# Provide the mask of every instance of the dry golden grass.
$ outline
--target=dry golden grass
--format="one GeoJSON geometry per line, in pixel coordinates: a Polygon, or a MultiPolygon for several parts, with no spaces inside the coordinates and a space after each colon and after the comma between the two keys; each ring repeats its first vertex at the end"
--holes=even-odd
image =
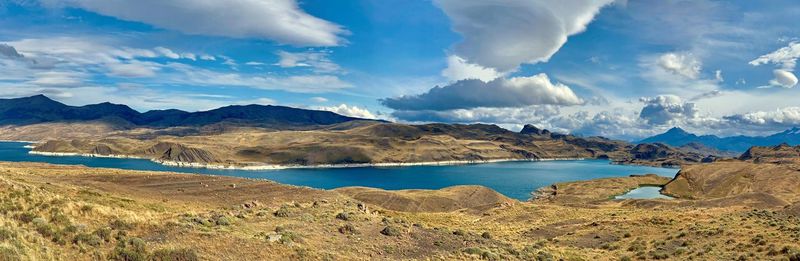
{"type": "MultiPolygon", "coordinates": [[[[294,187],[265,181],[198,175],[131,171],[26,163],[0,163],[0,259],[23,260],[83,260],[104,259],[121,254],[144,254],[143,260],[173,255],[192,256],[205,260],[379,260],[416,259],[455,260],[461,259],[510,260],[639,260],[665,259],[680,260],[785,260],[798,257],[800,234],[800,218],[781,208],[756,209],[745,205],[702,207],[701,201],[679,200],[672,202],[645,200],[590,200],[582,204],[564,204],[548,202],[518,202],[477,212],[467,209],[436,213],[395,211],[382,208],[379,203],[365,203],[335,192],[294,187]]],[[[593,189],[593,182],[587,182],[584,189],[593,189]]],[[[449,198],[466,198],[457,194],[449,198]]]]}

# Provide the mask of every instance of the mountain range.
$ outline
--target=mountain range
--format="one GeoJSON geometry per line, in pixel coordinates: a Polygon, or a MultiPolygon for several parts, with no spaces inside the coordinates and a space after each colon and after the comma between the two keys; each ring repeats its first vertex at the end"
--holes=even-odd
{"type": "Polygon", "coordinates": [[[800,128],[796,127],[789,129],[785,131],[767,136],[742,136],[720,137],[713,135],[697,135],[687,132],[679,127],[674,127],[664,133],[647,138],[640,141],[637,143],[662,143],[677,147],[680,147],[688,144],[695,143],[701,144],[707,147],[723,151],[728,151],[741,153],[754,146],[771,146],[785,143],[793,145],[800,145],[800,128]]]}
{"type": "Polygon", "coordinates": [[[234,122],[240,125],[247,125],[267,127],[303,126],[316,125],[329,125],[352,121],[370,120],[345,116],[328,111],[308,110],[281,106],[263,105],[233,105],[206,111],[194,112],[188,112],[174,109],[166,110],[153,110],[141,113],[125,105],[113,104],[107,102],[82,106],[70,106],[53,100],[43,95],[37,95],[29,97],[8,99],[0,99],[0,125],[24,125],[49,122],[89,121],[93,120],[122,121],[139,126],[156,127],[201,126],[218,123],[229,122],[234,122]]]}

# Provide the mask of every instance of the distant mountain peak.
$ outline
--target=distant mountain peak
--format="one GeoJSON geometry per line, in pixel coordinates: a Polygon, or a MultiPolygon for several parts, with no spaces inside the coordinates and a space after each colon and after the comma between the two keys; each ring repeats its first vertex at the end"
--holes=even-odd
{"type": "Polygon", "coordinates": [[[666,132],[664,133],[677,134],[691,134],[681,128],[676,126],[671,128],[666,132]]]}
{"type": "Polygon", "coordinates": [[[740,152],[748,150],[751,146],[775,146],[784,143],[788,146],[800,144],[800,127],[796,127],[768,136],[742,136],[720,137],[713,135],[707,135],[699,136],[687,132],[675,126],[664,133],[644,139],[638,143],[645,143],[660,142],[679,147],[693,143],[698,143],[710,148],[716,149],[722,151],[729,151],[740,152]]]}
{"type": "Polygon", "coordinates": [[[260,105],[255,104],[247,105],[233,105],[206,111],[196,112],[188,112],[177,110],[161,110],[142,113],[135,110],[126,105],[106,102],[81,106],[69,106],[53,100],[43,94],[28,97],[8,99],[0,99],[0,125],[22,125],[46,122],[108,120],[121,121],[140,126],[161,127],[190,126],[201,126],[213,124],[237,124],[251,126],[267,126],[271,128],[295,128],[301,126],[317,126],[337,124],[352,121],[378,121],[345,116],[328,111],[309,110],[282,106],[260,105]]]}

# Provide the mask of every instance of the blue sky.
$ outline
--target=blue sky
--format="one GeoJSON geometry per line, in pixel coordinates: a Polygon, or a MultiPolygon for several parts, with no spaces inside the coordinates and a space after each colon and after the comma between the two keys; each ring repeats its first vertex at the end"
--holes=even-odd
{"type": "Polygon", "coordinates": [[[293,0],[149,0],[135,1],[75,0],[5,0],[0,5],[0,97],[18,97],[42,93],[68,104],[80,105],[105,101],[127,104],[138,110],[173,108],[195,111],[233,104],[275,104],[333,111],[348,115],[404,122],[492,123],[514,130],[528,123],[562,132],[635,139],[678,126],[706,135],[767,134],[800,125],[795,62],[800,55],[800,30],[795,24],[800,5],[794,0],[746,1],[495,0],[489,1],[444,0],[420,1],[388,0],[297,1],[293,0]]]}

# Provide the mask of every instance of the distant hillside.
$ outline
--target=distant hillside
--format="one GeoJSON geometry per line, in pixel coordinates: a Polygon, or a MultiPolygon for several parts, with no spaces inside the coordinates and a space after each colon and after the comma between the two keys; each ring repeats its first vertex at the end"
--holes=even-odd
{"type": "Polygon", "coordinates": [[[281,106],[261,105],[233,105],[207,111],[195,112],[189,112],[178,110],[157,110],[141,113],[125,105],[105,103],[81,106],[69,106],[53,100],[43,95],[37,95],[29,97],[10,99],[0,99],[0,125],[24,125],[49,122],[65,122],[103,120],[118,122],[121,120],[134,125],[153,127],[198,126],[227,122],[251,126],[280,127],[323,125],[329,125],[365,119],[344,116],[332,112],[301,109],[281,106]]]}
{"type": "Polygon", "coordinates": [[[700,136],[687,132],[680,128],[675,127],[662,134],[650,137],[638,142],[641,143],[653,143],[658,142],[678,147],[693,143],[698,143],[707,147],[723,151],[730,151],[740,153],[745,151],[754,146],[771,146],[783,143],[794,145],[800,144],[800,128],[796,127],[785,131],[768,136],[755,136],[757,137],[745,136],[719,137],[714,135],[704,135],[700,136]]]}

